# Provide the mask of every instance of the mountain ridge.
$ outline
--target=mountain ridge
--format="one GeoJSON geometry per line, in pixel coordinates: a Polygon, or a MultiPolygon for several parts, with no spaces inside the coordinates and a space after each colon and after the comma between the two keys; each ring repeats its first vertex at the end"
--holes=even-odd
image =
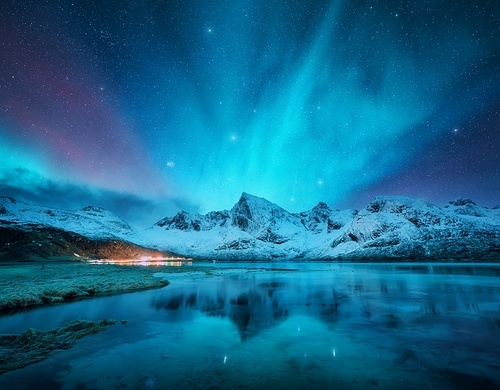
{"type": "Polygon", "coordinates": [[[287,259],[323,260],[420,259],[428,261],[437,260],[498,260],[500,256],[500,209],[478,206],[470,199],[455,199],[442,208],[426,201],[404,196],[378,196],[362,210],[331,210],[326,203],[321,202],[311,210],[298,213],[291,213],[264,199],[243,193],[238,202],[229,210],[216,211],[204,215],[192,214],[183,211],[171,218],[165,218],[147,231],[148,241],[161,248],[167,241],[171,249],[190,256],[223,260],[230,259],[247,259],[264,260],[287,259]],[[180,220],[190,222],[180,224],[180,220]]]}
{"type": "Polygon", "coordinates": [[[131,228],[129,224],[110,211],[100,207],[88,206],[78,210],[65,210],[34,205],[19,201],[11,197],[0,196],[0,261],[72,260],[93,259],[97,258],[104,259],[120,258],[124,259],[139,258],[144,256],[155,257],[161,257],[166,254],[161,251],[144,247],[136,243],[137,233],[131,228]]]}
{"type": "Polygon", "coordinates": [[[500,208],[490,208],[479,206],[469,199],[455,199],[442,208],[426,201],[404,196],[378,196],[361,210],[332,210],[325,202],[320,202],[310,210],[294,214],[265,199],[244,192],[234,206],[230,210],[213,211],[202,215],[180,211],[176,215],[158,220],[153,226],[143,231],[136,231],[126,222],[113,213],[99,207],[89,206],[73,211],[46,208],[27,204],[8,197],[0,197],[0,227],[25,231],[47,228],[56,229],[61,236],[66,231],[98,242],[120,241],[162,252],[174,253],[200,259],[227,260],[349,260],[357,261],[406,260],[438,261],[443,260],[480,261],[500,261],[500,208]]]}

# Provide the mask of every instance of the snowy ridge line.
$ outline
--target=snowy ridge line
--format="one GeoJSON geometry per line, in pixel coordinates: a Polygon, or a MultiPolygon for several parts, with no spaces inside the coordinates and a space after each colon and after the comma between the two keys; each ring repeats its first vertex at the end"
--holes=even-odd
{"type": "Polygon", "coordinates": [[[310,211],[293,214],[262,198],[243,193],[237,204],[230,210],[216,211],[203,215],[181,212],[171,218],[164,218],[143,233],[143,240],[150,245],[197,258],[274,260],[278,259],[331,260],[377,260],[381,259],[422,260],[500,260],[500,207],[490,209],[476,205],[471,199],[459,199],[452,201],[443,208],[414,198],[398,196],[379,196],[359,212],[355,210],[333,211],[322,201],[310,211]]]}
{"type": "Polygon", "coordinates": [[[0,225],[24,229],[47,226],[79,234],[91,239],[121,239],[144,247],[173,252],[185,257],[225,260],[359,260],[363,261],[389,259],[402,260],[425,260],[500,261],[500,207],[490,208],[479,206],[469,199],[456,199],[443,208],[414,198],[399,196],[378,196],[361,211],[351,210],[333,210],[321,202],[311,210],[299,213],[291,213],[263,198],[244,193],[231,210],[213,211],[205,215],[193,214],[182,211],[173,216],[161,219],[150,228],[143,231],[136,231],[126,222],[110,211],[90,206],[74,211],[52,209],[20,202],[8,197],[0,197],[0,225]]]}
{"type": "Polygon", "coordinates": [[[88,238],[97,239],[109,239],[118,238],[132,241],[136,238],[137,234],[128,223],[120,218],[112,212],[99,207],[88,206],[81,209],[72,211],[33,205],[4,196],[0,198],[0,224],[14,225],[27,227],[44,226],[56,228],[80,234],[88,238]]]}

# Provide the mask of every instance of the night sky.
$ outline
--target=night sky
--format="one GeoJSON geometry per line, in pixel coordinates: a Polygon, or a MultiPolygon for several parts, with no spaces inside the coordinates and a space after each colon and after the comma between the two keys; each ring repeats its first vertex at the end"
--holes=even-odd
{"type": "Polygon", "coordinates": [[[306,210],[323,200],[333,208],[362,207],[377,195],[410,195],[442,205],[456,197],[469,197],[488,207],[500,203],[500,1],[496,0],[363,0],[311,0],[43,1],[2,0],[0,7],[0,193],[33,203],[62,208],[78,208],[91,204],[111,209],[125,218],[145,226],[182,209],[198,212],[231,208],[243,191],[266,198],[293,212],[306,210]]]}

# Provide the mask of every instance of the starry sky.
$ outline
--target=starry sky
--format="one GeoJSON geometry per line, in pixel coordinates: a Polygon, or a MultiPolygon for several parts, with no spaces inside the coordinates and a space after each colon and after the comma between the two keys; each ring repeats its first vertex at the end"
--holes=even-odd
{"type": "Polygon", "coordinates": [[[0,193],[33,203],[62,208],[78,208],[91,204],[104,207],[143,227],[182,209],[196,213],[231,208],[243,191],[266,198],[293,212],[306,210],[323,200],[333,208],[361,208],[377,195],[409,195],[441,205],[457,197],[469,197],[488,207],[500,203],[500,3],[496,0],[151,0],[121,1],[3,0],[0,6],[0,193]]]}

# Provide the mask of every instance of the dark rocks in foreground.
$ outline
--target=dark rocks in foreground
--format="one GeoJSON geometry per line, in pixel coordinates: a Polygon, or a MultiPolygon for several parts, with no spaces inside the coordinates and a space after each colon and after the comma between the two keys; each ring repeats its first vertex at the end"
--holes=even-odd
{"type": "Polygon", "coordinates": [[[50,352],[57,349],[67,350],[75,344],[77,339],[109,329],[109,328],[118,321],[106,319],[97,322],[82,320],[76,320],[66,323],[57,329],[46,331],[41,331],[34,329],[29,329],[19,335],[0,335],[0,374],[27,366],[40,361],[46,359],[50,352]]]}

